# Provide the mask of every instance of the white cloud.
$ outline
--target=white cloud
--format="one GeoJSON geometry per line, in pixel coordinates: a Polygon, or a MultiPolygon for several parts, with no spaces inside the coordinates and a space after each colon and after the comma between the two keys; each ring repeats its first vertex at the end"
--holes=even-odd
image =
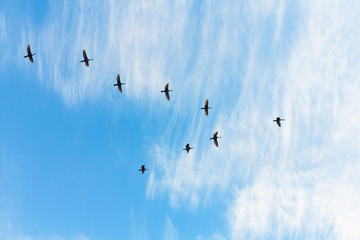
{"type": "Polygon", "coordinates": [[[272,238],[313,239],[358,239],[360,235],[358,228],[360,221],[358,203],[360,199],[360,187],[358,174],[360,167],[358,154],[360,129],[356,123],[360,121],[360,114],[355,103],[360,101],[360,97],[354,93],[360,91],[359,78],[357,73],[359,52],[356,48],[360,32],[355,23],[358,18],[355,9],[360,5],[356,3],[351,4],[337,1],[322,1],[315,4],[309,2],[303,7],[310,12],[306,17],[301,31],[287,63],[279,65],[277,72],[278,79],[274,86],[274,109],[274,114],[283,112],[287,119],[280,138],[276,138],[271,148],[273,154],[266,156],[267,163],[255,166],[260,170],[246,186],[238,191],[235,202],[228,212],[232,239],[272,238]],[[272,159],[277,150],[279,159],[272,159]],[[275,104],[276,100],[281,104],[275,104]]]}
{"type": "Polygon", "coordinates": [[[170,218],[166,217],[166,222],[165,231],[164,240],[176,240],[178,239],[178,235],[177,231],[172,222],[170,218]]]}
{"type": "Polygon", "coordinates": [[[0,47],[2,50],[0,57],[0,69],[1,69],[5,62],[5,60],[7,60],[9,55],[9,51],[7,49],[9,48],[8,43],[7,23],[6,20],[5,15],[4,13],[0,11],[0,47]]]}
{"type": "MultiPolygon", "coordinates": [[[[157,192],[168,192],[171,204],[177,207],[189,204],[194,207],[201,203],[218,201],[237,188],[233,205],[229,210],[229,224],[232,239],[243,239],[267,237],[356,239],[360,234],[356,227],[359,223],[358,208],[360,184],[357,175],[359,171],[360,113],[358,109],[360,86],[358,70],[360,51],[357,46],[360,35],[357,24],[359,18],[356,10],[360,7],[358,2],[328,1],[298,3],[296,14],[304,18],[292,19],[297,22],[290,25],[298,28],[290,32],[285,32],[284,23],[294,11],[289,3],[282,2],[275,6],[268,6],[274,14],[263,13],[249,32],[246,24],[242,26],[226,25],[216,26],[225,38],[219,38],[211,24],[203,26],[203,37],[200,41],[204,47],[200,52],[197,63],[197,78],[207,77],[209,84],[199,81],[210,96],[214,96],[216,91],[226,91],[237,99],[231,98],[231,108],[223,107],[215,119],[208,118],[206,123],[198,114],[196,122],[190,118],[185,129],[189,136],[179,142],[192,142],[196,149],[191,153],[179,153],[179,147],[167,142],[178,141],[178,137],[164,134],[164,141],[156,145],[155,166],[148,185],[148,195],[154,198],[157,192]],[[233,88],[239,87],[240,93],[231,92],[231,88],[221,88],[228,81],[213,72],[218,68],[230,69],[229,59],[245,65],[244,71],[236,71],[242,78],[241,84],[237,85],[232,77],[233,88]],[[239,54],[228,55],[233,45],[230,41],[225,44],[229,36],[246,36],[250,44],[244,61],[239,54]],[[222,136],[219,149],[214,148],[207,139],[217,129],[222,136]],[[278,128],[271,120],[278,115],[287,119],[282,128],[278,128]],[[216,56],[219,61],[210,62],[211,56],[205,49],[218,49],[223,49],[216,56]],[[270,29],[261,26],[260,21],[277,22],[276,27],[270,29]],[[267,30],[269,38],[261,39],[267,30]],[[265,43],[274,40],[274,45],[265,43]]],[[[208,8],[209,19],[215,19],[208,8]]],[[[195,86],[194,94],[202,95],[195,86]]],[[[227,94],[221,93],[221,97],[226,98],[227,94]]]]}
{"type": "MultiPolygon", "coordinates": [[[[273,127],[271,120],[265,125],[265,121],[261,120],[261,112],[264,99],[258,97],[259,92],[254,92],[258,83],[265,80],[267,67],[257,66],[257,60],[262,32],[269,26],[265,25],[266,17],[253,26],[247,21],[247,17],[252,17],[245,11],[249,8],[240,3],[234,4],[229,1],[220,6],[210,3],[204,5],[204,19],[198,20],[202,23],[199,37],[200,49],[194,65],[194,74],[196,78],[191,94],[187,93],[182,94],[192,99],[196,95],[195,105],[185,111],[176,112],[163,137],[163,141],[154,146],[156,169],[151,175],[148,187],[148,195],[154,197],[157,191],[169,191],[169,197],[172,205],[178,207],[184,202],[190,202],[191,207],[196,207],[201,202],[212,202],[214,189],[225,195],[234,181],[238,183],[254,173],[253,166],[257,165],[261,159],[253,161],[253,155],[258,153],[256,136],[263,135],[268,127],[273,127]],[[209,117],[204,117],[199,109],[206,98],[210,98],[210,105],[215,107],[210,112],[209,117]],[[216,148],[209,139],[215,131],[219,131],[220,139],[220,148],[216,148]],[[187,154],[179,150],[189,141],[196,149],[187,154]],[[258,67],[265,71],[264,76],[258,73],[258,67]],[[184,129],[178,137],[175,129],[184,129]]],[[[282,3],[273,8],[277,13],[282,15],[282,3]]],[[[276,24],[272,30],[276,32],[281,32],[276,24]]],[[[269,91],[264,83],[260,90],[269,91]]],[[[265,139],[261,138],[261,143],[265,143],[265,139]]]]}

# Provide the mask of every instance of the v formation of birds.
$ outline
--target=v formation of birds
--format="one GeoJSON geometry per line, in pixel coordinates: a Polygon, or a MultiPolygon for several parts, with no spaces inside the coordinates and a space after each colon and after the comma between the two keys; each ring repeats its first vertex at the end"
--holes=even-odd
{"type": "MultiPolygon", "coordinates": [[[[30,45],[28,45],[27,48],[27,55],[23,57],[25,58],[29,58],[30,63],[34,63],[34,61],[33,56],[37,54],[35,52],[34,55],[31,51],[30,45]]],[[[116,82],[113,86],[117,86],[119,92],[122,93],[122,88],[121,86],[126,84],[121,82],[120,78],[120,74],[118,74],[116,78],[116,82]]],[[[165,87],[164,88],[161,92],[165,93],[165,96],[168,101],[170,101],[170,96],[169,92],[174,91],[169,89],[169,83],[166,83],[165,87]]],[[[88,58],[85,49],[83,51],[83,58],[84,59],[79,62],[84,62],[85,66],[89,68],[89,61],[94,60],[88,58]]],[[[213,141],[215,146],[219,148],[218,138],[222,138],[218,135],[218,131],[216,131],[213,135],[213,137],[209,139],[213,141]]],[[[208,99],[206,99],[204,105],[205,106],[200,109],[204,111],[206,117],[209,113],[209,109],[212,109],[212,107],[209,107],[209,103],[208,99]]],[[[285,121],[286,120],[279,117],[272,121],[277,123],[276,124],[280,127],[281,127],[281,121],[285,121]]],[[[191,147],[190,148],[190,143],[188,143],[183,150],[185,150],[188,154],[191,149],[195,149],[191,147]]],[[[146,170],[150,170],[145,167],[145,165],[142,165],[140,169],[137,171],[141,171],[142,175],[146,170]]]]}

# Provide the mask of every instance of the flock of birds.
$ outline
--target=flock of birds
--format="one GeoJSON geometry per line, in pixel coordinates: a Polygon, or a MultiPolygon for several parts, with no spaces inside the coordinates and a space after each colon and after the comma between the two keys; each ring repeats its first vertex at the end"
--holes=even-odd
{"type": "MultiPolygon", "coordinates": [[[[166,97],[169,102],[170,100],[170,96],[169,92],[174,91],[169,89],[169,83],[166,83],[165,87],[164,88],[161,92],[165,93],[165,97],[166,97]]],[[[27,46],[27,51],[28,55],[24,56],[24,58],[29,58],[30,62],[34,64],[33,56],[37,54],[36,53],[32,54],[30,47],[30,45],[27,46]]],[[[121,86],[126,84],[121,82],[120,78],[120,74],[118,74],[116,80],[117,83],[113,85],[117,87],[119,92],[122,93],[122,88],[121,86]]],[[[83,51],[83,58],[84,59],[79,62],[84,62],[85,66],[89,68],[89,61],[94,60],[88,58],[85,49],[83,51]]],[[[213,140],[215,147],[219,147],[218,141],[219,140],[217,139],[222,137],[218,136],[218,131],[216,131],[213,135],[213,137],[209,140],[213,140]]],[[[208,116],[208,110],[213,108],[209,106],[209,102],[207,98],[204,105],[205,106],[200,109],[204,110],[205,116],[208,116]]],[[[276,122],[279,127],[281,127],[281,121],[285,121],[285,119],[280,119],[282,118],[278,117],[272,122],[276,122]]],[[[185,150],[188,154],[191,149],[195,149],[191,147],[190,148],[190,143],[188,143],[183,150],[185,150]]],[[[140,169],[137,171],[141,171],[143,175],[145,171],[150,169],[145,168],[145,165],[142,165],[140,169]]]]}

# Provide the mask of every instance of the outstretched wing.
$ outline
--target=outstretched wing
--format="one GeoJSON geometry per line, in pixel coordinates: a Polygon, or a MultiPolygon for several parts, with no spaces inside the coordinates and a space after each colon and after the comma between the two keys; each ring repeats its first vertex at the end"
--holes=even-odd
{"type": "Polygon", "coordinates": [[[120,75],[118,73],[116,80],[118,85],[120,85],[121,84],[120,79],[120,75]]]}
{"type": "Polygon", "coordinates": [[[218,142],[216,138],[214,138],[214,143],[216,147],[219,147],[218,142]]]}
{"type": "Polygon", "coordinates": [[[208,99],[206,99],[205,103],[205,107],[208,106],[208,99]]]}
{"type": "Polygon", "coordinates": [[[30,45],[27,46],[27,51],[30,62],[34,63],[31,51],[30,45]]]}
{"type": "Polygon", "coordinates": [[[208,116],[208,109],[205,109],[205,115],[208,116]]]}
{"type": "Polygon", "coordinates": [[[118,90],[121,94],[122,92],[122,88],[120,84],[118,86],[118,90]]]}
{"type": "Polygon", "coordinates": [[[169,84],[168,82],[165,86],[165,91],[168,91],[169,85],[169,84]]]}
{"type": "Polygon", "coordinates": [[[85,61],[85,66],[88,67],[89,67],[89,61],[85,61]]]}
{"type": "Polygon", "coordinates": [[[165,91],[165,95],[168,101],[170,101],[170,96],[168,91],[165,91]]]}
{"type": "Polygon", "coordinates": [[[281,126],[281,122],[280,121],[276,121],[277,124],[280,128],[281,126]]]}
{"type": "Polygon", "coordinates": [[[216,131],[213,135],[214,138],[216,138],[218,134],[218,131],[216,131]]]}
{"type": "Polygon", "coordinates": [[[31,51],[30,46],[29,44],[27,47],[27,52],[29,56],[31,55],[31,51]]]}
{"type": "Polygon", "coordinates": [[[88,59],[87,56],[85,49],[83,51],[83,56],[84,60],[88,59]]]}

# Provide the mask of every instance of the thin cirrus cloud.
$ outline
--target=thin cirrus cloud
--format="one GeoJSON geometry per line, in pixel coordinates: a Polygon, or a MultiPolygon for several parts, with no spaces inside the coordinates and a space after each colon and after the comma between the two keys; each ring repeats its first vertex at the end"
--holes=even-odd
{"type": "Polygon", "coordinates": [[[76,104],[85,99],[96,99],[104,95],[111,83],[115,81],[116,75],[119,72],[126,83],[129,90],[124,92],[125,95],[139,99],[147,98],[154,99],[159,98],[159,91],[169,80],[183,77],[191,51],[188,34],[192,32],[189,14],[190,3],[178,1],[171,2],[165,1],[131,1],[121,4],[116,1],[99,1],[90,3],[80,0],[74,2],[66,1],[59,3],[52,3],[51,11],[61,12],[61,14],[50,14],[50,23],[40,30],[36,41],[41,48],[42,55],[39,59],[39,75],[61,95],[67,104],[76,104]],[[86,49],[89,58],[94,58],[89,68],[82,67],[79,62],[82,58],[82,49],[86,49]]]}
{"type": "Polygon", "coordinates": [[[131,1],[120,6],[114,1],[88,3],[84,1],[53,3],[56,10],[61,9],[62,14],[51,17],[51,23],[38,34],[32,34],[42,52],[38,57],[40,76],[58,92],[68,104],[75,104],[84,100],[102,97],[111,81],[120,71],[131,91],[125,91],[125,96],[141,100],[150,99],[157,103],[161,97],[158,93],[169,80],[171,87],[177,90],[173,101],[176,107],[160,141],[154,143],[155,154],[150,154],[154,159],[147,190],[148,197],[155,198],[161,193],[167,193],[172,206],[180,207],[186,205],[194,207],[214,201],[215,193],[234,201],[226,213],[232,240],[262,237],[298,238],[307,237],[350,239],[360,235],[356,228],[360,220],[354,213],[359,212],[355,203],[359,202],[358,160],[360,112],[354,103],[360,102],[359,95],[358,59],[360,54],[356,44],[360,36],[356,23],[358,19],[355,9],[359,9],[359,2],[324,1],[310,2],[262,1],[258,2],[224,1],[220,4],[212,2],[197,3],[186,1],[159,1],[131,1]],[[206,98],[215,106],[206,120],[199,110],[206,98]],[[93,60],[87,69],[79,63],[83,48],[93,60]],[[216,129],[223,138],[219,139],[220,148],[215,148],[208,139],[216,129]],[[280,130],[271,120],[278,115],[287,119],[280,130]],[[178,150],[190,141],[196,149],[188,154],[178,150]],[[330,207],[324,209],[322,202],[330,207]]]}
{"type": "MultiPolygon", "coordinates": [[[[358,18],[356,11],[358,2],[351,4],[338,1],[297,2],[298,12],[283,3],[269,5],[269,11],[252,11],[248,17],[256,22],[248,33],[249,45],[246,64],[247,68],[239,72],[243,77],[240,94],[233,98],[232,111],[227,108],[209,124],[200,121],[192,121],[186,129],[195,146],[206,140],[200,130],[205,131],[209,128],[218,130],[223,137],[220,141],[220,149],[210,147],[198,148],[191,154],[181,154],[170,144],[165,144],[170,136],[165,136],[163,142],[157,144],[154,164],[156,169],[151,173],[148,188],[148,196],[155,197],[158,192],[168,192],[171,205],[178,207],[190,204],[195,207],[202,203],[210,202],[219,194],[233,200],[233,204],[229,207],[227,215],[231,239],[274,238],[288,238],[293,239],[314,238],[357,239],[360,235],[357,227],[360,221],[358,203],[360,199],[359,168],[359,129],[360,114],[356,103],[360,102],[359,95],[358,59],[360,55],[357,44],[360,34],[356,24],[358,18]],[[278,128],[271,120],[278,115],[286,118],[282,128],[278,128]],[[264,41],[272,42],[267,60],[262,59],[264,46],[268,46],[264,41]],[[260,24],[263,20],[277,23],[276,27],[268,29],[260,24]],[[260,38],[261,34],[270,30],[272,38],[260,38]],[[293,32],[288,29],[295,25],[293,32]]],[[[244,28],[234,26],[232,31],[240,33],[244,28]]],[[[212,85],[217,86],[222,80],[212,80],[212,85]]],[[[221,45],[220,40],[212,46],[221,45]]]]}
{"type": "Polygon", "coordinates": [[[268,157],[268,163],[255,166],[261,170],[247,186],[239,189],[235,195],[234,204],[229,208],[228,217],[231,239],[274,238],[302,239],[307,238],[328,239],[357,239],[360,235],[357,227],[360,222],[358,203],[360,199],[359,168],[359,128],[356,123],[360,121],[359,111],[354,103],[359,102],[359,97],[356,93],[360,88],[357,71],[359,65],[356,60],[359,56],[359,52],[356,48],[359,32],[355,24],[357,17],[355,9],[358,3],[351,5],[335,1],[322,1],[315,4],[307,2],[301,7],[307,10],[303,27],[296,43],[293,47],[288,62],[283,66],[278,67],[277,72],[279,80],[275,86],[275,91],[284,93],[276,98],[287,119],[282,136],[282,140],[276,139],[274,146],[280,149],[278,158],[268,157]]]}
{"type": "MultiPolygon", "coordinates": [[[[228,5],[204,4],[204,10],[203,19],[198,21],[202,23],[199,41],[201,46],[195,62],[196,76],[200,80],[193,84],[203,84],[199,88],[208,94],[198,93],[204,101],[206,96],[210,97],[210,106],[214,106],[209,115],[206,119],[200,111],[201,100],[189,110],[189,117],[184,121],[180,120],[169,126],[160,143],[156,144],[155,166],[157,171],[152,171],[147,192],[150,197],[154,197],[158,191],[168,191],[170,202],[173,206],[179,207],[184,203],[189,202],[192,207],[196,207],[201,202],[211,202],[215,190],[225,193],[234,181],[239,182],[253,174],[253,166],[262,160],[249,161],[251,157],[257,154],[256,145],[256,136],[264,133],[270,124],[264,125],[261,114],[268,104],[264,108],[260,106],[267,99],[257,97],[260,91],[266,91],[272,79],[266,79],[269,70],[272,66],[262,66],[273,57],[269,55],[264,59],[256,59],[261,54],[261,48],[268,47],[271,52],[272,37],[282,29],[282,22],[276,19],[283,19],[276,14],[285,14],[279,10],[284,8],[282,2],[268,5],[268,9],[257,10],[258,5],[240,3],[232,5],[226,1],[228,5]],[[195,149],[188,154],[179,153],[180,146],[172,145],[173,141],[186,143],[191,142],[195,149]],[[209,139],[215,131],[219,131],[219,135],[224,137],[219,140],[220,148],[216,148],[209,139]],[[265,30],[271,31],[268,36],[270,43],[261,41],[262,35],[265,30]],[[276,25],[272,26],[265,23],[270,19],[275,18],[276,25]],[[174,129],[185,129],[178,138],[174,129]],[[254,14],[259,17],[254,23],[254,14]],[[183,122],[187,122],[187,126],[182,126],[183,122]]],[[[182,116],[174,114],[174,119],[180,119],[188,113],[181,112],[182,116]]],[[[261,139],[261,144],[266,141],[261,139]]]]}

